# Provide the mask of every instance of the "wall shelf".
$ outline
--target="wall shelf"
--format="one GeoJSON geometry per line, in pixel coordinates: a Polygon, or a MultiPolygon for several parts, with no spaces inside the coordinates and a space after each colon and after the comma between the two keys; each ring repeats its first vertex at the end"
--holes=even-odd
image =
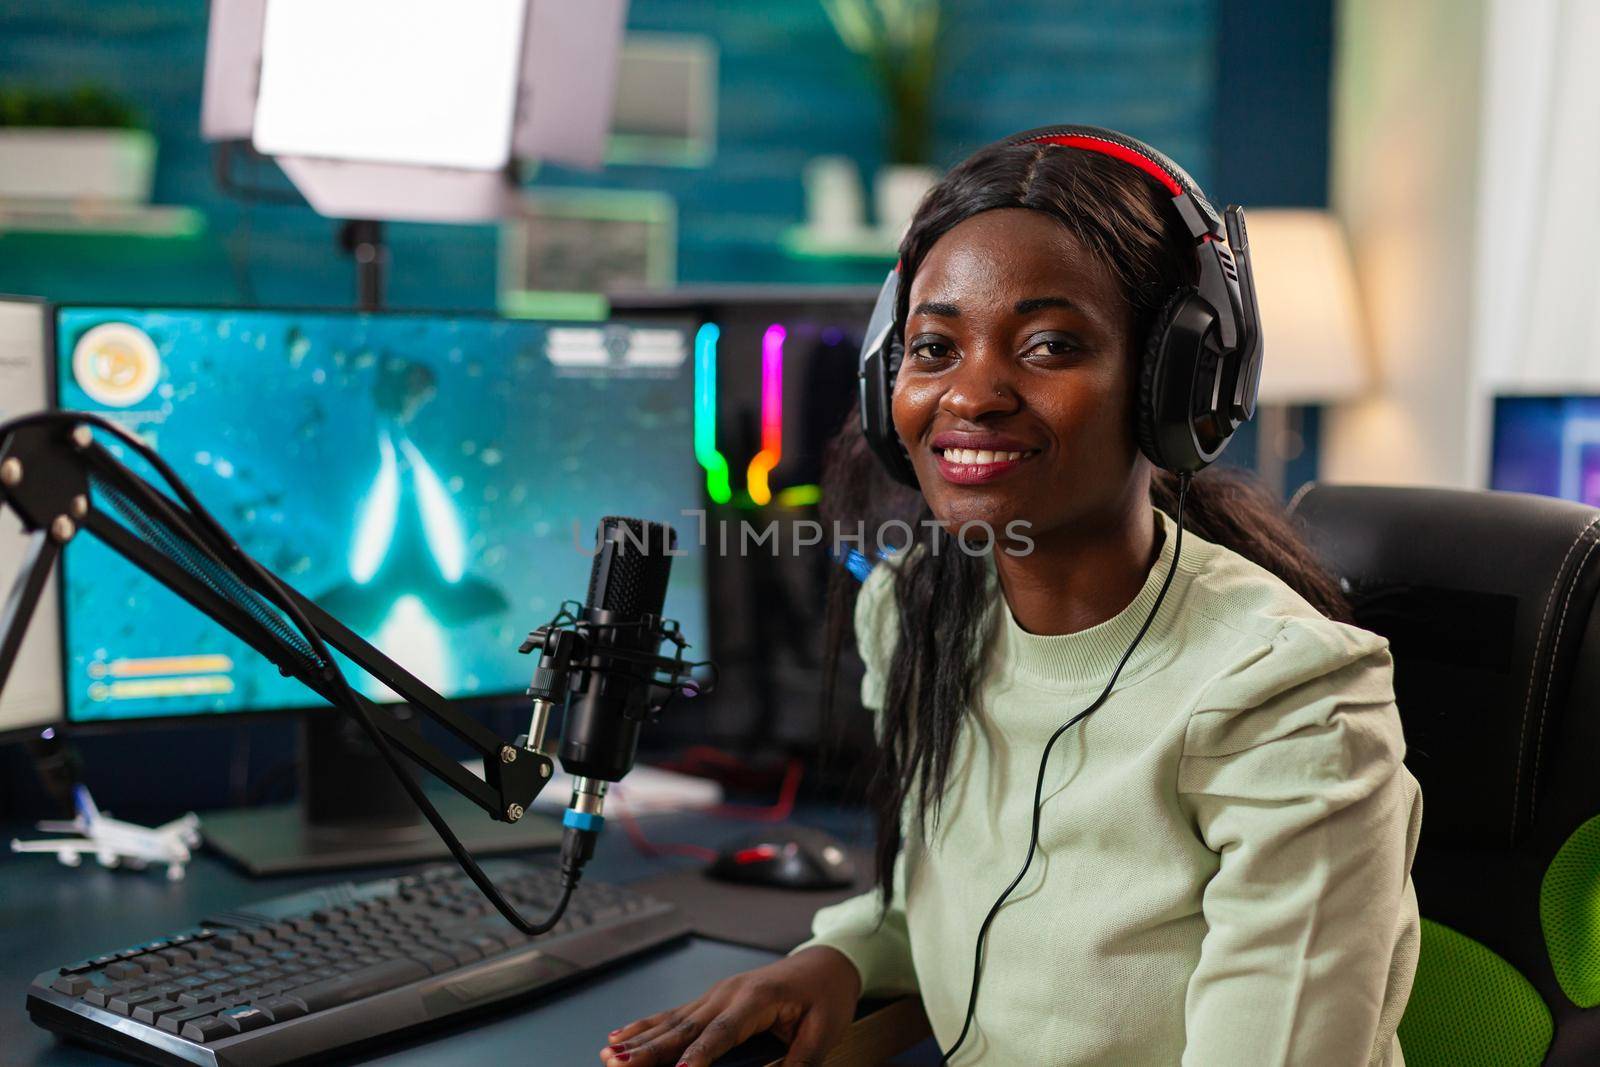
{"type": "Polygon", "coordinates": [[[781,245],[785,253],[793,257],[807,259],[883,260],[892,262],[898,254],[899,235],[889,231],[865,227],[854,232],[839,234],[823,234],[804,226],[795,226],[783,231],[781,245]]]}
{"type": "Polygon", "coordinates": [[[10,202],[0,200],[0,236],[13,233],[50,234],[73,236],[126,236],[183,239],[197,237],[205,231],[205,218],[197,209],[176,205],[71,204],[49,204],[36,201],[10,202]]]}

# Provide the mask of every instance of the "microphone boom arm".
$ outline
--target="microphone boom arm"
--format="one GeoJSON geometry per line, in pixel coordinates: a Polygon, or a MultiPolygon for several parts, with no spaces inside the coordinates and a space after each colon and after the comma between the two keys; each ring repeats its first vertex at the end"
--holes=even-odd
{"type": "MultiPolygon", "coordinates": [[[[194,517],[98,443],[83,422],[68,432],[65,416],[16,420],[0,440],[0,505],[10,505],[32,542],[0,616],[0,692],[4,687],[51,569],[62,550],[82,530],[90,533],[336,707],[341,707],[349,690],[340,683],[337,663],[325,662],[240,569],[223,558],[195,532],[194,517]]],[[[355,693],[370,719],[394,747],[499,821],[518,822],[553,774],[553,761],[541,750],[542,739],[525,735],[508,744],[286,583],[272,575],[281,590],[327,644],[466,744],[483,759],[484,777],[479,779],[414,730],[406,728],[387,707],[355,693]]]]}

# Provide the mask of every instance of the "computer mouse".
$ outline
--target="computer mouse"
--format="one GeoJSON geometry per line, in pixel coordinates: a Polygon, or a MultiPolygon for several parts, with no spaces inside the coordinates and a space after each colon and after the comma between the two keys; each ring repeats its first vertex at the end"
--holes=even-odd
{"type": "Polygon", "coordinates": [[[736,840],[721,850],[706,872],[709,876],[722,881],[794,889],[828,889],[849,887],[855,881],[855,866],[841,843],[825,833],[798,827],[778,827],[736,840]]]}

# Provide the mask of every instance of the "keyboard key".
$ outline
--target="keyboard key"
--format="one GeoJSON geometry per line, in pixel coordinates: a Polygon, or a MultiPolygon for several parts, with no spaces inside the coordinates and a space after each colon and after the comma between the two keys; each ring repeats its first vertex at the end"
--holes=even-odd
{"type": "Polygon", "coordinates": [[[451,957],[440,952],[424,949],[416,949],[409,953],[410,958],[424,965],[434,974],[440,974],[453,969],[457,966],[456,961],[451,957]]]}
{"type": "Polygon", "coordinates": [[[440,943],[439,950],[452,956],[461,967],[482,959],[482,952],[475,947],[461,942],[447,941],[440,943]]]}
{"type": "Polygon", "coordinates": [[[240,1006],[221,1013],[218,1018],[238,1032],[247,1032],[270,1025],[274,1020],[259,1008],[252,1006],[240,1006]]]}
{"type": "Polygon", "coordinates": [[[300,1001],[310,1013],[319,1011],[366,997],[428,977],[430,973],[426,967],[413,960],[394,960],[294,989],[285,994],[300,1001]]]}
{"type": "Polygon", "coordinates": [[[130,1016],[135,1007],[147,1002],[151,1002],[160,999],[150,994],[139,992],[129,992],[111,998],[106,1005],[109,1010],[119,1015],[130,1016]]]}
{"type": "Polygon", "coordinates": [[[215,1016],[211,1016],[187,1022],[182,1028],[180,1036],[188,1040],[200,1043],[207,1043],[222,1037],[231,1036],[237,1032],[230,1024],[215,1016]]]}
{"type": "Polygon", "coordinates": [[[92,983],[87,977],[77,974],[63,974],[52,982],[52,989],[70,996],[80,996],[92,987],[92,983]]]}
{"type": "Polygon", "coordinates": [[[127,991],[125,987],[119,984],[94,987],[88,990],[81,996],[84,1001],[96,1007],[106,1007],[112,997],[120,995],[127,991]]]}
{"type": "Polygon", "coordinates": [[[306,1008],[298,1002],[286,996],[276,996],[262,1000],[256,1001],[253,1006],[261,1011],[274,1021],[280,1022],[300,1017],[306,1014],[306,1008]]]}
{"type": "Polygon", "coordinates": [[[183,1006],[164,998],[145,1001],[133,1009],[132,1018],[136,1021],[149,1025],[155,1025],[162,1015],[182,1010],[183,1006]]]}
{"type": "Polygon", "coordinates": [[[67,965],[60,968],[60,973],[64,975],[71,974],[81,974],[93,969],[94,965],[93,961],[89,960],[84,960],[76,963],[67,965]]]}
{"type": "Polygon", "coordinates": [[[184,1025],[193,1020],[212,1015],[226,1005],[208,1004],[201,1006],[184,1008],[180,1010],[163,1014],[158,1021],[158,1028],[169,1033],[179,1034],[184,1025]]]}
{"type": "Polygon", "coordinates": [[[496,955],[504,951],[506,946],[501,940],[492,936],[482,934],[478,934],[466,938],[467,943],[478,949],[487,957],[496,955]]]}

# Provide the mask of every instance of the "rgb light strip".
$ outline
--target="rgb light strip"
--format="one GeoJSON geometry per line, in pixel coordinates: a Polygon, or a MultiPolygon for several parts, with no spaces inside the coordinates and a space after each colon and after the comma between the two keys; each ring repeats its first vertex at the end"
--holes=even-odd
{"type": "Polygon", "coordinates": [[[707,494],[714,503],[727,504],[732,497],[727,461],[716,448],[717,345],[720,335],[720,328],[715,323],[705,323],[698,330],[695,340],[695,380],[694,447],[696,459],[706,472],[707,494]]]}
{"type": "Polygon", "coordinates": [[[761,438],[762,446],[747,468],[747,488],[751,501],[757,505],[765,505],[771,502],[772,494],[769,484],[769,473],[779,464],[782,453],[782,399],[783,351],[786,334],[784,326],[774,323],[767,328],[762,339],[761,438]]]}

